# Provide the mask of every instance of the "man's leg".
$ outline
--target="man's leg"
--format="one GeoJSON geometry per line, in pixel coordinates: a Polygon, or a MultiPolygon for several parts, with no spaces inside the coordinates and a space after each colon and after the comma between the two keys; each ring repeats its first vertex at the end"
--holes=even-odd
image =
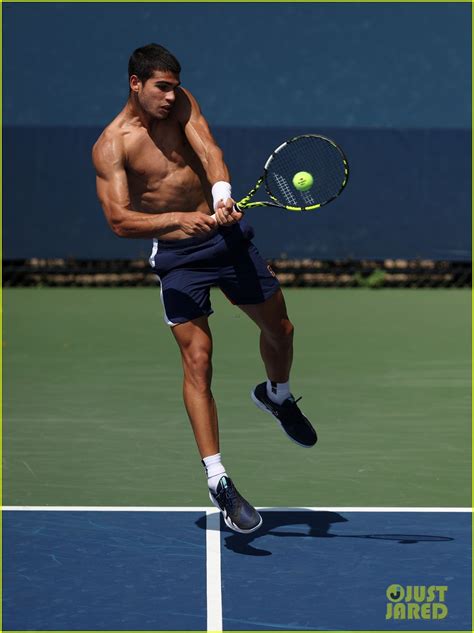
{"type": "Polygon", "coordinates": [[[208,318],[204,316],[188,322],[174,326],[172,331],[180,349],[183,366],[183,396],[185,405],[193,430],[201,459],[219,452],[219,443],[218,424],[216,407],[211,390],[212,370],[212,337],[208,323],[208,318]]]}
{"type": "Polygon", "coordinates": [[[309,421],[300,410],[290,392],[289,381],[290,373],[293,357],[293,340],[294,328],[288,316],[282,291],[279,289],[263,303],[256,304],[238,305],[260,328],[260,351],[266,370],[268,380],[256,386],[251,395],[253,400],[258,407],[272,415],[281,425],[283,429],[290,438],[301,446],[308,447],[314,446],[317,441],[317,434],[309,421]]]}
{"type": "Polygon", "coordinates": [[[278,383],[288,383],[293,357],[293,336],[294,328],[288,317],[285,301],[280,288],[268,299],[262,303],[253,305],[242,305],[238,306],[260,327],[260,350],[269,380],[278,383]]]}
{"type": "Polygon", "coordinates": [[[261,516],[238,492],[232,481],[227,475],[220,459],[217,410],[211,390],[212,372],[212,337],[208,323],[208,318],[204,316],[171,328],[181,352],[184,373],[183,390],[184,403],[192,426],[199,452],[206,469],[211,500],[222,511],[226,524],[233,530],[243,533],[254,532],[262,523],[261,516]]]}

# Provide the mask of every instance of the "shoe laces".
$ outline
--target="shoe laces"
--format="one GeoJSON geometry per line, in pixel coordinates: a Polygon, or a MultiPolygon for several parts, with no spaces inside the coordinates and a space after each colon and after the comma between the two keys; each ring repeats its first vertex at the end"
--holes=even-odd
{"type": "Polygon", "coordinates": [[[301,395],[298,399],[294,399],[294,397],[293,396],[289,396],[291,397],[287,399],[291,402],[289,403],[296,405],[301,399],[302,401],[302,397],[301,395]]]}
{"type": "Polygon", "coordinates": [[[235,487],[232,485],[226,484],[223,490],[226,501],[228,502],[231,508],[233,507],[235,502],[237,498],[237,493],[235,487]]]}

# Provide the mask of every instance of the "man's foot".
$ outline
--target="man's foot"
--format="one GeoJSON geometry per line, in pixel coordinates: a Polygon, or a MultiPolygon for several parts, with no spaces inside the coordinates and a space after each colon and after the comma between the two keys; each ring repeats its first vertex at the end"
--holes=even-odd
{"type": "Polygon", "coordinates": [[[317,435],[315,430],[309,421],[302,413],[297,405],[298,400],[295,400],[292,395],[284,401],[280,406],[270,399],[267,394],[266,381],[254,387],[256,388],[251,392],[251,397],[256,406],[270,414],[279,422],[285,432],[293,441],[302,446],[307,447],[311,447],[315,445],[317,441],[317,435]]]}
{"type": "Polygon", "coordinates": [[[216,493],[209,489],[209,496],[213,504],[222,512],[226,525],[233,530],[240,533],[249,533],[258,529],[262,524],[262,518],[258,512],[239,494],[232,481],[229,477],[223,476],[220,480],[217,486],[216,493]]]}

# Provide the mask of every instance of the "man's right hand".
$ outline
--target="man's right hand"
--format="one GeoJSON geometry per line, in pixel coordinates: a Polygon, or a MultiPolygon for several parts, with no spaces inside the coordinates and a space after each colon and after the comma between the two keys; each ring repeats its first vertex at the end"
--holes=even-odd
{"type": "Polygon", "coordinates": [[[201,212],[185,212],[180,213],[179,222],[179,228],[185,233],[190,236],[195,236],[204,235],[211,232],[217,228],[217,224],[216,219],[205,213],[201,212]]]}
{"type": "Polygon", "coordinates": [[[235,201],[230,198],[225,201],[224,200],[220,200],[217,205],[215,211],[215,216],[217,223],[221,226],[228,226],[236,223],[240,221],[243,217],[243,213],[238,211],[235,207],[235,201]]]}

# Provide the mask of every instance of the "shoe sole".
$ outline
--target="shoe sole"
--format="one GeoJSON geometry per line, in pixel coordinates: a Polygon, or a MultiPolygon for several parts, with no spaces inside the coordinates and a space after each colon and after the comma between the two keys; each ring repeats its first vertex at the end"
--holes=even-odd
{"type": "Polygon", "coordinates": [[[260,401],[255,394],[253,389],[250,394],[252,400],[257,407],[263,411],[270,415],[279,423],[280,427],[285,435],[292,441],[298,445],[304,448],[311,448],[317,443],[311,444],[304,444],[299,442],[289,435],[286,431],[280,420],[267,408],[265,404],[260,401]]]}
{"type": "Polygon", "coordinates": [[[220,511],[223,517],[225,524],[232,530],[242,534],[246,534],[251,533],[257,530],[263,524],[263,519],[259,513],[260,521],[255,527],[247,530],[244,530],[236,526],[228,516],[224,512],[217,503],[209,492],[209,497],[214,506],[220,511]]]}

